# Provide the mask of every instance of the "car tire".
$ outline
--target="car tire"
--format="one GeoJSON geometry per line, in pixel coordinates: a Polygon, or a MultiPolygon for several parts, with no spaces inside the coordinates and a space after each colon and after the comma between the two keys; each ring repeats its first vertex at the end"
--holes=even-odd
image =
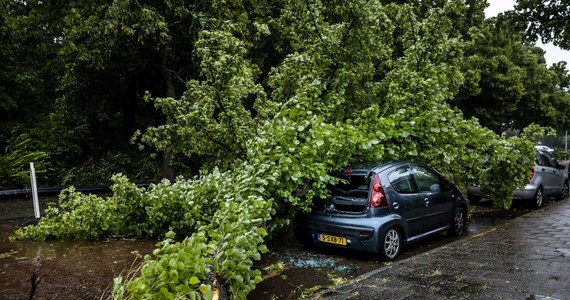
{"type": "Polygon", "coordinates": [[[569,184],[568,180],[565,180],[565,181],[562,188],[561,193],[557,196],[557,200],[563,200],[567,198],[569,194],[569,184]]]}
{"type": "Polygon", "coordinates": [[[541,186],[539,186],[535,194],[532,199],[532,203],[531,203],[533,208],[539,208],[542,206],[543,202],[543,190],[541,186]]]}
{"type": "Polygon", "coordinates": [[[453,236],[459,236],[463,234],[465,230],[467,222],[467,216],[465,210],[461,207],[459,207],[454,211],[450,229],[449,228],[448,234],[452,235],[453,236]]]}
{"type": "Polygon", "coordinates": [[[392,260],[397,257],[402,247],[402,235],[400,231],[395,227],[391,227],[383,234],[380,240],[379,251],[379,258],[384,261],[388,261],[392,260]]]}

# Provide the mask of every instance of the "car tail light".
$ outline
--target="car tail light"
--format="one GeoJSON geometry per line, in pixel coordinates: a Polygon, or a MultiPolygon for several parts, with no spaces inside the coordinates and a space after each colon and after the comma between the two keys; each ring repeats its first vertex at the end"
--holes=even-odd
{"type": "Polygon", "coordinates": [[[387,200],[385,196],[384,190],[381,184],[380,179],[378,174],[374,175],[372,192],[370,198],[370,207],[374,208],[377,207],[387,207],[387,200]]]}
{"type": "Polygon", "coordinates": [[[535,172],[534,167],[531,167],[531,173],[530,171],[531,175],[530,177],[531,179],[534,178],[535,172]]]}

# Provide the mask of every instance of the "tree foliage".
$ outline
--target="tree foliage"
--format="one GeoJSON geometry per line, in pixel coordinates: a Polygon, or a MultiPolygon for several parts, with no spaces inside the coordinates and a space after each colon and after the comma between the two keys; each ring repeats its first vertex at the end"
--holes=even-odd
{"type": "MultiPolygon", "coordinates": [[[[510,192],[527,181],[527,170],[532,164],[533,140],[542,130],[532,125],[525,136],[503,139],[447,104],[459,91],[465,79],[462,60],[466,44],[452,17],[465,14],[470,6],[455,0],[418,13],[411,5],[362,1],[307,1],[289,0],[248,11],[249,2],[231,1],[232,10],[220,10],[199,32],[194,51],[200,72],[189,81],[182,97],[157,97],[151,100],[171,121],[149,129],[140,135],[142,142],[181,155],[208,155],[208,162],[199,177],[171,182],[166,181],[141,192],[124,177],[115,177],[114,195],[108,200],[71,191],[60,200],[60,208],[50,208],[50,215],[37,225],[18,231],[17,237],[47,238],[52,237],[97,238],[107,236],[160,236],[169,230],[188,237],[177,243],[171,231],[151,256],[147,256],[138,276],[126,281],[116,277],[113,295],[117,298],[211,298],[215,293],[243,300],[261,279],[259,270],[252,270],[253,261],[268,249],[262,243],[268,232],[287,224],[298,211],[310,211],[314,195],[327,196],[326,185],[337,181],[328,172],[354,161],[409,159],[433,165],[462,186],[479,180],[499,205],[510,205],[510,192]],[[256,54],[262,48],[280,49],[274,54],[260,59],[256,54]]],[[[223,3],[214,1],[212,7],[223,3]]]]}
{"type": "Polygon", "coordinates": [[[466,56],[464,66],[467,79],[463,85],[460,93],[450,102],[462,110],[467,117],[476,117],[482,125],[499,134],[508,129],[521,130],[533,123],[554,128],[566,128],[569,121],[567,117],[569,111],[568,92],[564,85],[563,81],[565,71],[559,67],[548,68],[544,59],[544,53],[540,48],[524,43],[520,32],[512,29],[510,19],[502,16],[485,21],[485,30],[480,30],[466,51],[466,56]]]}
{"type": "Polygon", "coordinates": [[[13,141],[11,142],[9,147],[6,147],[4,152],[0,153],[0,186],[5,187],[13,187],[22,188],[25,186],[29,186],[30,180],[29,172],[30,162],[33,162],[38,178],[40,178],[45,175],[47,169],[46,160],[48,158],[48,154],[41,151],[35,150],[34,144],[30,137],[24,134],[22,134],[13,141]]]}
{"type": "MultiPolygon", "coordinates": [[[[20,152],[26,148],[25,153],[42,153],[43,158],[47,159],[46,155],[49,151],[41,141],[42,135],[30,128],[44,127],[49,121],[49,115],[53,101],[57,96],[56,85],[62,69],[57,54],[61,45],[56,42],[61,22],[55,1],[23,1],[1,0],[0,5],[0,146],[2,154],[7,154],[3,158],[11,162],[5,162],[2,166],[5,171],[15,170],[11,163],[24,157],[11,157],[10,153],[26,154],[20,152]]],[[[13,181],[20,176],[19,170],[26,170],[30,161],[23,161],[23,166],[19,165],[14,173],[2,174],[0,180],[0,188],[17,188],[29,183],[29,178],[13,181]]]]}
{"type": "Polygon", "coordinates": [[[515,11],[520,17],[524,23],[527,35],[533,40],[541,38],[543,42],[552,42],[563,49],[570,50],[570,12],[568,8],[570,6],[570,2],[566,0],[557,1],[551,0],[542,1],[536,0],[517,0],[515,7],[515,11]]]}
{"type": "MultiPolygon", "coordinates": [[[[443,9],[449,24],[449,35],[468,42],[462,73],[466,81],[453,103],[468,117],[476,116],[483,125],[496,130],[503,123],[520,130],[532,122],[565,129],[568,91],[555,87],[556,78],[568,73],[563,69],[556,75],[542,66],[542,56],[538,49],[522,43],[512,25],[483,26],[485,0],[468,0],[460,10],[446,8],[447,1],[380,1],[388,18],[399,19],[403,23],[360,29],[362,33],[368,33],[361,42],[370,37],[381,38],[385,43],[373,50],[375,71],[366,66],[364,47],[352,52],[337,50],[331,40],[322,42],[317,37],[336,33],[335,38],[346,33],[343,49],[347,49],[361,20],[343,10],[335,12],[319,3],[291,4],[271,0],[253,1],[115,1],[103,0],[87,2],[50,0],[42,1],[2,0],[0,6],[0,74],[0,146],[5,147],[23,133],[35,141],[36,150],[49,153],[49,181],[39,183],[56,185],[108,182],[117,158],[135,162],[141,155],[130,143],[133,132],[141,132],[142,144],[157,145],[144,150],[145,163],[165,157],[165,163],[176,167],[179,174],[191,177],[201,167],[209,169],[216,164],[223,170],[248,156],[244,149],[262,120],[258,106],[273,106],[276,111],[299,86],[293,73],[281,66],[286,58],[308,49],[305,38],[319,43],[324,59],[315,63],[329,65],[328,76],[301,61],[288,61],[290,65],[305,70],[307,77],[318,74],[330,88],[347,75],[336,73],[343,68],[341,59],[335,66],[328,63],[337,58],[363,62],[351,80],[367,81],[367,75],[379,82],[409,46],[405,35],[417,35],[408,19],[425,19],[436,9],[443,9]],[[226,49],[228,56],[242,61],[230,61],[225,65],[212,65],[220,53],[196,52],[196,42],[214,45],[228,32],[234,37],[234,44],[226,49]],[[253,73],[249,85],[239,92],[228,88],[238,78],[227,75],[216,78],[206,72],[216,67],[253,73]],[[219,96],[240,98],[244,105],[233,112],[227,100],[202,106],[200,114],[178,100],[184,97],[195,97],[203,99],[191,105],[202,105],[219,96]],[[152,104],[162,109],[178,105],[167,99],[176,100],[187,117],[185,129],[173,123],[176,113],[158,114],[152,104]],[[213,88],[199,95],[186,88],[188,84],[206,84],[213,88]],[[321,25],[344,22],[327,33],[304,25],[310,24],[321,25]],[[169,134],[155,134],[148,126],[159,128],[162,123],[169,134]],[[309,10],[304,13],[287,13],[290,5],[309,10]],[[406,15],[394,7],[409,4],[411,14],[406,15]],[[235,135],[222,129],[230,125],[235,128],[235,135]],[[149,151],[165,151],[149,159],[149,151]],[[315,15],[322,9],[328,14],[323,17],[315,15]],[[277,67],[284,72],[275,74],[277,67]],[[146,95],[150,102],[141,101],[146,95]],[[207,122],[214,118],[217,124],[207,122]]],[[[346,87],[345,102],[333,113],[339,121],[346,120],[386,94],[378,84],[361,88],[356,84],[346,87]]],[[[156,167],[147,163],[120,171],[133,180],[145,180],[156,177],[156,167]],[[154,176],[137,176],[144,173],[154,176]]]]}

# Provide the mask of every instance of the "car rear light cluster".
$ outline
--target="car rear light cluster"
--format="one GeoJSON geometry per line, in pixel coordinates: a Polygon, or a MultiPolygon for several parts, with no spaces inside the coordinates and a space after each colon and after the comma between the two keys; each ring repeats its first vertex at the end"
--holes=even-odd
{"type": "Polygon", "coordinates": [[[535,172],[534,167],[531,167],[530,172],[531,170],[530,175],[530,176],[531,181],[533,177],[534,179],[535,172]]]}
{"type": "Polygon", "coordinates": [[[372,192],[370,198],[370,207],[374,208],[377,207],[387,207],[387,200],[385,195],[384,190],[381,184],[380,179],[378,174],[374,175],[372,192]]]}

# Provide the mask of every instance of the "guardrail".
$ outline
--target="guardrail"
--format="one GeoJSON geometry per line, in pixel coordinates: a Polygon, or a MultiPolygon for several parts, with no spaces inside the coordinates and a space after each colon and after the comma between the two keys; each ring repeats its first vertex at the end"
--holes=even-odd
{"type": "MultiPolygon", "coordinates": [[[[27,199],[32,197],[32,188],[26,188],[24,189],[20,189],[4,190],[0,191],[0,201],[4,200],[23,199],[27,199]]],[[[94,194],[106,194],[111,193],[110,185],[90,185],[86,186],[75,186],[75,190],[83,193],[94,194]]],[[[51,197],[59,195],[63,189],[68,187],[49,187],[47,188],[38,188],[38,196],[45,197],[51,197]]],[[[137,187],[142,188],[148,188],[151,183],[142,183],[137,185],[137,187]]]]}

